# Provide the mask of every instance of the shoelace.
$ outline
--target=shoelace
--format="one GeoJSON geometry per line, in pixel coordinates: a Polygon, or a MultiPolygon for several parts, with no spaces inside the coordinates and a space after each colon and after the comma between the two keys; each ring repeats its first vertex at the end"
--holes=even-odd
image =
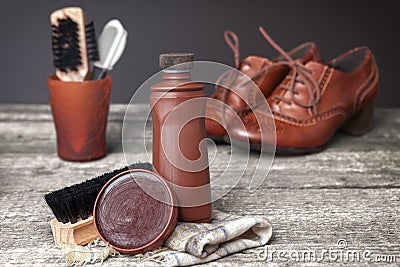
{"type": "MultiPolygon", "coordinates": [[[[273,95],[272,98],[276,100],[291,104],[291,101],[300,106],[306,108],[312,108],[313,114],[318,114],[318,108],[317,106],[321,98],[321,96],[318,83],[312,74],[312,71],[305,67],[301,61],[295,60],[274,41],[266,32],[262,27],[259,27],[260,32],[273,48],[275,48],[287,61],[279,61],[260,68],[255,74],[239,83],[237,86],[245,86],[248,82],[253,81],[271,68],[281,65],[282,66],[287,66],[292,70],[289,85],[285,85],[282,83],[279,88],[290,91],[290,99],[280,95],[273,95]],[[297,83],[304,84],[308,92],[310,99],[309,103],[303,103],[295,97],[298,93],[295,89],[295,84],[297,83]]],[[[222,102],[225,103],[228,90],[224,87],[231,88],[231,87],[236,80],[239,73],[236,71],[229,71],[221,76],[216,83],[218,88],[223,88],[222,94],[222,102]],[[230,84],[224,84],[221,82],[226,79],[230,84]],[[223,84],[224,88],[220,86],[217,84],[223,84]]],[[[231,31],[226,31],[224,35],[225,40],[232,50],[234,55],[236,69],[239,69],[240,64],[239,60],[240,56],[239,49],[239,41],[237,35],[231,31]]],[[[228,125],[226,123],[225,115],[226,105],[222,105],[221,119],[224,125],[228,125]]],[[[249,109],[252,110],[264,104],[264,102],[250,106],[249,109]]],[[[249,62],[243,61],[243,64],[250,64],[249,62]]],[[[288,79],[289,77],[284,78],[288,79]]]]}
{"type": "Polygon", "coordinates": [[[318,114],[318,108],[317,106],[321,98],[321,94],[319,89],[319,85],[318,83],[312,74],[312,71],[306,67],[301,62],[297,60],[293,60],[291,56],[286,52],[275,42],[271,38],[262,27],[259,27],[260,32],[264,37],[287,61],[281,61],[272,64],[277,65],[284,65],[289,66],[292,70],[292,74],[290,77],[290,81],[288,86],[282,83],[279,87],[290,92],[291,96],[291,100],[285,97],[280,95],[273,95],[272,98],[278,100],[291,104],[291,101],[300,106],[306,108],[312,108],[314,114],[318,114]],[[310,99],[309,103],[303,103],[297,99],[295,95],[299,94],[295,89],[295,84],[297,83],[304,84],[308,92],[310,99]]]}
{"type": "MultiPolygon", "coordinates": [[[[216,82],[216,88],[221,94],[221,100],[224,104],[226,101],[228,90],[227,88],[232,88],[232,85],[236,82],[238,77],[242,74],[238,71],[240,67],[239,39],[235,33],[231,31],[225,31],[224,38],[226,42],[232,50],[234,54],[235,65],[236,69],[231,71],[227,71],[227,72],[220,76],[216,82]]],[[[245,79],[236,85],[239,87],[245,86],[249,81],[254,81],[264,73],[269,70],[270,65],[266,65],[266,62],[264,62],[257,72],[245,79]]],[[[226,125],[225,116],[226,105],[223,105],[221,115],[223,124],[226,125]]],[[[245,59],[241,64],[245,64],[251,67],[251,62],[245,59]]],[[[260,103],[252,107],[259,106],[260,103]]]]}
{"type": "MultiPolygon", "coordinates": [[[[240,57],[239,48],[239,40],[237,36],[234,32],[230,31],[225,31],[224,36],[226,42],[230,47],[232,50],[234,54],[235,66],[238,71],[240,67],[240,60],[239,62],[240,57]]],[[[224,84],[225,85],[223,86],[228,86],[229,89],[236,80],[236,79],[240,73],[235,70],[233,70],[225,73],[217,80],[216,84],[223,84],[222,82],[220,81],[225,80],[229,81],[229,84],[224,84]]],[[[258,71],[253,74],[254,75],[249,76],[249,80],[245,79],[242,83],[238,84],[238,86],[242,86],[249,82],[251,80],[255,81],[254,80],[256,79],[267,70],[269,66],[266,66],[266,65],[265,61],[258,71]]],[[[251,66],[251,62],[245,59],[241,63],[246,65],[251,66]]]]}

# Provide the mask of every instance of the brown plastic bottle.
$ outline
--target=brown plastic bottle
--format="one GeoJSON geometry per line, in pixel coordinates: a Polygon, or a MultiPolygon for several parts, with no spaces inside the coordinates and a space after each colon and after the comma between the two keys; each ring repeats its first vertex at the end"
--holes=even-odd
{"type": "Polygon", "coordinates": [[[162,54],[160,58],[160,65],[163,69],[163,81],[150,87],[152,91],[150,98],[153,126],[153,169],[167,180],[175,193],[179,204],[179,221],[190,222],[210,222],[212,209],[211,200],[210,178],[208,164],[207,145],[205,141],[206,135],[204,120],[206,97],[203,84],[191,81],[192,62],[175,66],[180,63],[191,62],[195,59],[193,54],[162,54]]]}

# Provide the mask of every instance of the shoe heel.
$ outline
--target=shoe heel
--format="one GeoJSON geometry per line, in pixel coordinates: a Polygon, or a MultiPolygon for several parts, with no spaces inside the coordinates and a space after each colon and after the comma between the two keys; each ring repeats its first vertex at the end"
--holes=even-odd
{"type": "Polygon", "coordinates": [[[352,117],[342,126],[342,130],[347,133],[353,135],[362,135],[372,130],[374,112],[375,110],[374,100],[366,105],[352,117]]]}

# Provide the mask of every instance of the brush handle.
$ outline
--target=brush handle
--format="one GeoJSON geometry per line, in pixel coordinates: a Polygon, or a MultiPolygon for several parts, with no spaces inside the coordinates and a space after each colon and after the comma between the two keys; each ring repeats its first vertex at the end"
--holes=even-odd
{"type": "Polygon", "coordinates": [[[78,222],[74,224],[68,223],[63,223],[56,220],[58,219],[52,219],[50,222],[51,227],[55,243],[57,244],[62,243],[84,245],[93,241],[99,237],[95,226],[93,220],[93,216],[89,216],[88,218],[84,220],[78,219],[78,222]]]}
{"type": "Polygon", "coordinates": [[[102,69],[98,67],[94,66],[92,76],[92,80],[98,80],[102,79],[105,75],[106,74],[106,70],[104,69],[102,69]]]}

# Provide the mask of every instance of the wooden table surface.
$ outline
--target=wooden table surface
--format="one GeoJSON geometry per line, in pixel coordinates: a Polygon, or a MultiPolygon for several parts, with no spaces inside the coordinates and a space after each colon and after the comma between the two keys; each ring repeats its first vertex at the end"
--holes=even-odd
{"type": "MultiPolygon", "coordinates": [[[[241,182],[227,195],[214,203],[214,208],[241,215],[254,214],[266,216],[273,226],[273,235],[267,247],[252,249],[226,257],[208,265],[234,265],[249,266],[269,264],[276,265],[328,265],[332,264],[357,266],[369,263],[380,266],[381,262],[396,261],[390,265],[397,266],[400,261],[400,109],[381,109],[376,112],[374,130],[361,138],[338,133],[325,151],[317,154],[295,157],[276,157],[268,178],[255,193],[249,193],[245,181],[241,182]],[[318,258],[311,262],[299,256],[305,251],[314,251],[318,258]],[[361,255],[360,259],[344,256],[349,252],[361,255]]],[[[121,129],[126,105],[111,105],[107,134],[108,155],[100,160],[87,163],[74,163],[61,160],[57,158],[55,132],[49,105],[23,105],[1,104],[0,109],[0,208],[0,265],[13,264],[31,266],[63,266],[64,262],[59,250],[54,246],[49,221],[54,217],[42,198],[44,194],[98,175],[102,173],[125,165],[121,144],[121,129]]],[[[121,255],[107,259],[104,266],[133,266],[139,263],[130,256],[121,255]]],[[[218,147],[217,159],[227,152],[230,146],[222,145],[218,147]]],[[[137,153],[137,160],[146,160],[145,154],[137,153]]]]}

